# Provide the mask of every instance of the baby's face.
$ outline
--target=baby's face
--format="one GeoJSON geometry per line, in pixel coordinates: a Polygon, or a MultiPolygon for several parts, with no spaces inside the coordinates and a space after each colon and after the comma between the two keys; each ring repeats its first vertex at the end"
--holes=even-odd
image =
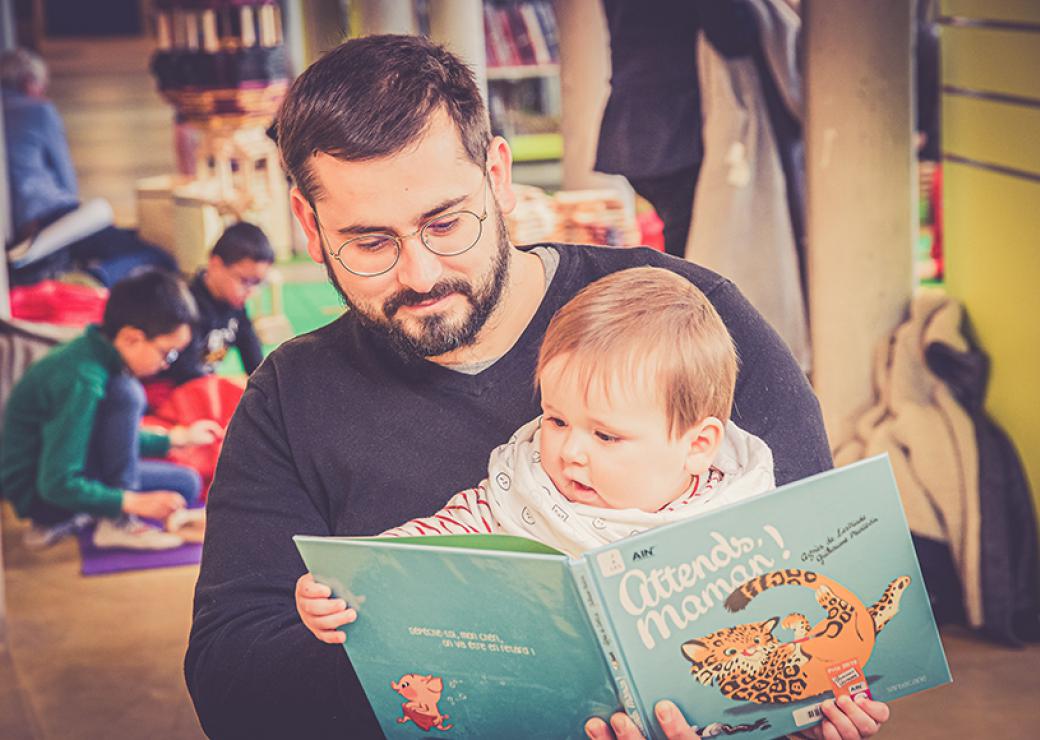
{"type": "Polygon", "coordinates": [[[674,439],[670,437],[666,414],[655,395],[641,388],[619,387],[604,389],[595,384],[589,389],[581,385],[578,373],[567,365],[567,356],[560,356],[546,364],[540,379],[543,415],[540,448],[542,466],[560,492],[571,502],[613,509],[633,508],[651,512],[657,511],[681,495],[690,483],[692,474],[700,471],[691,469],[691,446],[697,430],[692,430],[674,439]]]}

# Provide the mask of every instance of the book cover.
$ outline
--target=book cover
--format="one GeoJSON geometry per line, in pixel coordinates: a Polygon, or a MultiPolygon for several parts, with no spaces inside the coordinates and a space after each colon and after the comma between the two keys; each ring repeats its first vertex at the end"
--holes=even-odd
{"type": "Polygon", "coordinates": [[[721,734],[773,738],[820,721],[819,703],[835,695],[865,693],[885,701],[951,681],[888,461],[883,456],[815,476],[743,502],[624,539],[572,559],[544,545],[506,535],[460,535],[418,538],[295,538],[309,571],[358,608],[359,620],[348,627],[345,647],[387,737],[421,737],[440,734],[462,737],[507,736],[521,728],[525,737],[583,737],[584,720],[624,708],[650,737],[661,737],[651,710],[657,700],[671,698],[706,736],[721,734]]]}

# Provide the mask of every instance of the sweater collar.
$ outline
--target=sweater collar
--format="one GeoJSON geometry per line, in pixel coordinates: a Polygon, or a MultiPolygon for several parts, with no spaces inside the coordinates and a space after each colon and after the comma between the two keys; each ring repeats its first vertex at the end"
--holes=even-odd
{"type": "Polygon", "coordinates": [[[100,325],[90,324],[84,332],[84,339],[91,348],[100,362],[111,372],[119,372],[127,368],[126,364],[118,350],[114,346],[112,342],[101,330],[100,325]]]}

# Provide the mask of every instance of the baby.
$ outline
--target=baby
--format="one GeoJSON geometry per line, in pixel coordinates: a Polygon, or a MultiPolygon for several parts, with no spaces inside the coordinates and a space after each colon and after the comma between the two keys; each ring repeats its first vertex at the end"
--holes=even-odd
{"type": "MultiPolygon", "coordinates": [[[[433,516],[413,520],[385,532],[382,537],[498,532],[529,537],[573,555],[633,534],[758,494],[774,487],[772,455],[765,442],[729,421],[737,370],[737,358],[729,333],[706,296],[686,279],[661,268],[641,267],[616,272],[585,287],[555,315],[546,331],[535,372],[544,414],[521,427],[508,442],[491,452],[487,478],[476,487],[456,494],[433,516]]],[[[346,634],[336,628],[354,621],[357,613],[306,573],[296,584],[296,605],[305,626],[323,642],[342,643],[346,634]]]]}

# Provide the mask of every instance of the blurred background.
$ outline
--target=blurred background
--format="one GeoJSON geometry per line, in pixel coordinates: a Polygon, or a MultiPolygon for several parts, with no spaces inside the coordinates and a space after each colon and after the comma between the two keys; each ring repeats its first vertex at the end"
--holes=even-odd
{"type": "MultiPolygon", "coordinates": [[[[37,51],[49,68],[48,96],[62,116],[81,199],[105,198],[115,222],[170,253],[186,275],[201,267],[224,226],[242,219],[262,225],[278,255],[271,278],[248,305],[266,349],[333,320],[344,310],[320,266],[311,263],[289,211],[288,189],[268,127],[294,75],[346,37],[385,32],[426,34],[466,59],[485,88],[493,129],[511,143],[521,200],[508,225],[514,243],[557,241],[665,248],[731,277],[788,342],[817,390],[838,465],[884,450],[892,455],[955,683],[896,703],[885,738],[1032,737],[1039,719],[1036,511],[1040,473],[1040,290],[1040,4],[1034,0],[815,0],[762,2],[777,23],[726,30],[756,37],[754,54],[714,38],[710,27],[664,25],[682,3],[548,0],[0,0],[0,48],[37,51]],[[688,130],[677,127],[682,90],[631,117],[664,120],[669,135],[701,142],[693,171],[677,148],[663,172],[628,170],[613,156],[623,145],[607,135],[624,84],[644,92],[664,78],[700,91],[696,118],[688,130]],[[728,104],[743,121],[750,89],[768,111],[758,143],[730,135],[721,123],[728,104]],[[699,60],[686,82],[646,60],[667,40],[699,60]],[[688,179],[679,217],[648,185],[649,176],[688,179]],[[939,344],[967,360],[950,370],[929,351],[939,344]],[[759,179],[767,155],[780,176],[767,186],[759,179]],[[783,225],[774,229],[762,214],[775,212],[783,225]]],[[[88,577],[75,541],[37,552],[21,547],[22,524],[7,507],[2,512],[0,576],[0,738],[202,737],[180,674],[197,566],[143,567],[88,577]]],[[[89,275],[69,274],[56,281],[69,288],[10,285],[0,269],[3,395],[25,367],[27,346],[48,347],[79,332],[106,293],[89,275]]],[[[0,178],[0,219],[11,261],[16,240],[7,177],[0,178]]],[[[242,378],[243,368],[232,354],[219,373],[242,378]]],[[[627,136],[648,136],[630,121],[627,136]]]]}

